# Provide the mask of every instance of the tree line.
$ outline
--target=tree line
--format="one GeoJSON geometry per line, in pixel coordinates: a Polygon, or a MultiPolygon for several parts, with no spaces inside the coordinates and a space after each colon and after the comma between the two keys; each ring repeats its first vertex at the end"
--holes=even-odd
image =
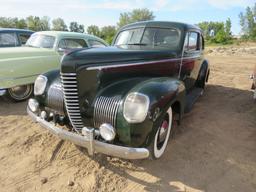
{"type": "MultiPolygon", "coordinates": [[[[117,30],[123,26],[127,24],[140,21],[153,20],[155,19],[154,13],[145,7],[144,9],[135,9],[129,12],[125,12],[120,14],[119,19],[116,25],[112,25],[101,27],[94,25],[89,25],[85,31],[85,26],[75,21],[71,22],[68,27],[63,18],[56,18],[51,21],[50,17],[44,16],[45,17],[30,16],[26,18],[21,18],[21,19],[14,17],[15,18],[0,17],[0,27],[8,28],[12,28],[29,29],[35,31],[45,31],[47,30],[64,31],[80,32],[82,33],[86,32],[93,35],[97,36],[105,40],[106,42],[111,43],[117,30]]],[[[232,23],[229,17],[225,22],[217,22],[207,21],[201,22],[197,24],[203,31],[206,40],[212,43],[220,43],[224,44],[232,42],[232,36],[231,29],[232,23]]],[[[244,13],[242,12],[239,14],[242,36],[245,39],[252,39],[256,40],[256,2],[253,7],[247,7],[244,13]]]]}
{"type": "Polygon", "coordinates": [[[35,31],[46,31],[50,30],[59,31],[64,31],[79,32],[83,33],[86,32],[93,35],[95,35],[103,39],[110,44],[112,41],[117,30],[121,27],[127,24],[139,21],[153,20],[155,17],[153,14],[153,12],[145,8],[146,9],[135,9],[130,12],[121,13],[118,22],[115,27],[111,25],[102,27],[101,28],[95,25],[88,26],[86,31],[84,25],[80,24],[75,21],[71,22],[68,27],[63,18],[55,18],[50,23],[50,18],[46,16],[41,17],[35,16],[30,16],[26,18],[22,18],[20,19],[16,17],[12,18],[6,17],[0,17],[0,27],[5,28],[12,28],[27,29],[35,31]]]}

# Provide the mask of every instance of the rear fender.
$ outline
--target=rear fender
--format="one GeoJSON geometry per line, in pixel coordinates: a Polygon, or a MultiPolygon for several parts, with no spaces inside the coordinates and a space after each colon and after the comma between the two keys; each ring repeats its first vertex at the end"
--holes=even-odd
{"type": "Polygon", "coordinates": [[[199,81],[203,81],[208,82],[208,79],[210,71],[209,66],[210,68],[208,60],[204,60],[201,66],[198,77],[197,82],[199,81]]]}

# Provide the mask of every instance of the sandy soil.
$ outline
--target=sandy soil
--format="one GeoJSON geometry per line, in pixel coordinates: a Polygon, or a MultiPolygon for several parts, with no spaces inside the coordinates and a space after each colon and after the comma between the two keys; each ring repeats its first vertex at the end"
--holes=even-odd
{"type": "Polygon", "coordinates": [[[256,61],[256,57],[250,56],[245,57],[227,56],[209,56],[212,67],[209,83],[204,94],[195,105],[192,111],[184,117],[182,124],[178,129],[175,135],[169,143],[166,153],[161,159],[156,161],[144,160],[129,161],[98,155],[93,159],[81,153],[70,143],[61,141],[31,121],[25,111],[26,102],[14,104],[0,100],[0,191],[7,192],[18,191],[63,191],[176,191],[197,192],[201,191],[214,192],[239,192],[243,191],[250,192],[256,192],[256,104],[253,103],[250,90],[251,83],[249,76],[256,61]]]}

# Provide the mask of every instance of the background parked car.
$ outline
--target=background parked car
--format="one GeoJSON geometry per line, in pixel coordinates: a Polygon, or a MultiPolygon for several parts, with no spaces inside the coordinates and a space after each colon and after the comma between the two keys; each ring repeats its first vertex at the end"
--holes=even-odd
{"type": "Polygon", "coordinates": [[[16,29],[4,28],[0,28],[0,48],[5,47],[16,47],[24,45],[32,34],[34,33],[34,31],[22,29],[16,29]]]}
{"type": "Polygon", "coordinates": [[[39,74],[55,69],[59,68],[60,61],[62,56],[66,50],[73,49],[97,47],[104,47],[108,45],[101,39],[91,35],[80,33],[70,32],[48,31],[43,32],[37,32],[32,35],[28,40],[24,47],[4,48],[0,49],[0,96],[4,95],[11,99],[15,101],[20,101],[24,100],[28,98],[32,95],[33,91],[33,85],[34,81],[39,74]]]}

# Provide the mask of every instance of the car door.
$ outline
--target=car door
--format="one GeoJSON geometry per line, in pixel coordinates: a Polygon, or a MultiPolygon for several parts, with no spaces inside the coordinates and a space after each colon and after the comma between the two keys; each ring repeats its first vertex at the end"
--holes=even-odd
{"type": "Polygon", "coordinates": [[[200,33],[196,31],[188,31],[186,35],[186,37],[184,47],[184,52],[182,62],[181,73],[181,77],[185,84],[187,90],[193,88],[197,79],[200,68],[202,61],[202,47],[203,49],[202,42],[202,38],[200,33]]]}

